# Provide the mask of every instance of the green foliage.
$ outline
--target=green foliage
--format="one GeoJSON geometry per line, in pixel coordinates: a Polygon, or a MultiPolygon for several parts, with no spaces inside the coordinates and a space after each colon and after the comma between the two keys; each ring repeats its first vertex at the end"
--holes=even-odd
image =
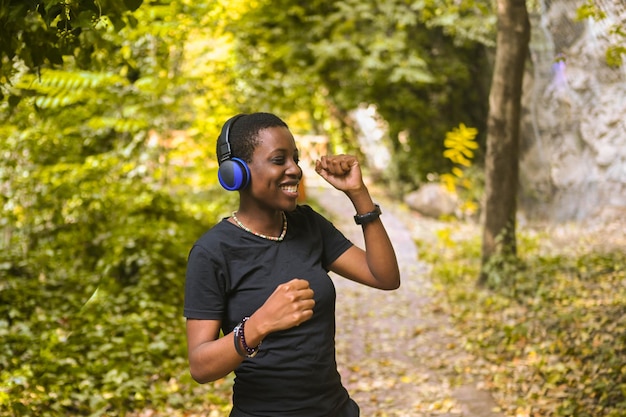
{"type": "Polygon", "coordinates": [[[184,370],[184,325],[180,313],[186,254],[196,232],[208,226],[188,217],[171,197],[135,177],[134,167],[120,155],[113,154],[103,158],[87,158],[82,165],[59,164],[33,172],[14,185],[30,192],[33,196],[28,203],[18,207],[19,198],[12,198],[13,210],[5,217],[13,217],[15,227],[6,229],[11,234],[0,260],[3,276],[0,295],[2,337],[7,348],[0,357],[2,386],[7,388],[1,407],[16,414],[55,415],[113,415],[145,406],[147,400],[164,403],[167,399],[149,393],[184,370]]]}
{"type": "Polygon", "coordinates": [[[24,75],[14,87],[26,92],[28,92],[36,97],[34,103],[36,107],[40,109],[59,108],[82,102],[88,100],[90,91],[101,87],[105,85],[128,84],[125,79],[114,75],[103,73],[94,73],[83,71],[68,72],[51,70],[43,70],[39,75],[24,75]]]}
{"type": "MultiPolygon", "coordinates": [[[[4,349],[0,353],[0,416],[34,415],[47,416],[125,415],[142,410],[163,410],[174,416],[193,409],[222,410],[230,406],[227,392],[233,381],[229,378],[201,387],[191,380],[187,370],[182,302],[186,257],[192,241],[224,214],[233,197],[216,189],[215,168],[205,162],[215,142],[199,147],[195,138],[205,139],[202,131],[190,129],[202,115],[189,111],[202,67],[196,66],[197,75],[185,72],[184,47],[188,34],[199,26],[192,16],[204,16],[211,8],[188,1],[161,2],[154,0],[133,13],[143,25],[109,28],[105,35],[114,47],[95,47],[88,69],[76,58],[65,58],[62,71],[43,67],[36,76],[14,64],[10,84],[1,80],[9,99],[1,102],[0,147],[0,304],[0,335],[4,349]]],[[[227,105],[217,93],[206,101],[220,103],[212,108],[224,113],[227,105]]]]}
{"type": "Polygon", "coordinates": [[[441,157],[443,150],[440,139],[457,120],[466,120],[484,132],[489,75],[486,45],[493,45],[494,21],[490,2],[476,1],[424,1],[409,3],[400,0],[383,2],[357,0],[298,3],[288,0],[261,2],[228,27],[237,37],[237,67],[240,75],[239,90],[247,99],[245,106],[278,109],[284,112],[305,110],[316,116],[319,124],[327,120],[335,120],[334,126],[344,135],[343,128],[350,124],[345,115],[363,103],[374,104],[389,126],[391,137],[403,136],[404,142],[394,141],[394,160],[398,165],[396,182],[411,185],[420,182],[428,173],[444,171],[448,163],[441,157]]]}
{"type": "MultiPolygon", "coordinates": [[[[6,348],[0,355],[0,415],[123,415],[129,411],[149,407],[175,406],[177,397],[181,407],[190,407],[203,397],[194,400],[192,390],[195,385],[187,376],[184,328],[181,311],[186,254],[196,237],[218,219],[221,199],[211,194],[203,194],[202,209],[188,195],[185,206],[159,185],[156,158],[143,150],[116,146],[111,151],[83,157],[68,158],[63,149],[45,157],[45,165],[29,163],[3,165],[1,183],[8,187],[3,194],[3,250],[0,256],[0,334],[6,348]],[[53,157],[70,159],[74,162],[54,162],[53,157]],[[212,211],[207,211],[205,201],[213,201],[212,211]]],[[[18,149],[2,148],[4,155],[22,159],[30,151],[35,158],[35,141],[25,141],[18,149]]]]}
{"type": "Polygon", "coordinates": [[[588,0],[578,8],[576,16],[578,20],[582,20],[586,18],[592,18],[596,20],[601,20],[605,18],[606,14],[595,4],[594,0],[588,0]]]}
{"type": "MultiPolygon", "coordinates": [[[[610,43],[605,53],[607,65],[618,68],[621,67],[624,61],[623,55],[626,55],[626,27],[623,20],[621,22],[615,23],[610,27],[609,34],[613,37],[614,41],[610,43]]],[[[605,12],[596,0],[588,0],[578,8],[576,16],[577,20],[592,19],[600,22],[608,17],[605,12]]]]}
{"type": "Polygon", "coordinates": [[[0,256],[0,333],[6,348],[0,356],[1,381],[0,410],[11,415],[121,415],[130,410],[169,403],[169,379],[185,380],[184,324],[181,311],[186,254],[193,240],[218,217],[214,212],[198,216],[189,203],[184,206],[160,183],[159,152],[142,145],[143,135],[137,134],[129,141],[125,140],[126,131],[96,139],[100,130],[110,131],[110,127],[92,129],[73,126],[61,107],[58,119],[28,119],[39,123],[29,129],[16,129],[0,144],[4,158],[1,168],[3,249],[0,256]],[[91,138],[80,140],[79,133],[90,134],[91,138]]]}
{"type": "Polygon", "coordinates": [[[511,264],[507,274],[501,275],[501,285],[494,289],[477,289],[474,282],[480,268],[479,242],[476,237],[452,245],[448,244],[435,249],[423,248],[423,256],[433,263],[433,277],[438,284],[438,298],[467,336],[465,342],[466,349],[487,363],[472,371],[495,395],[506,414],[529,416],[620,416],[626,414],[626,349],[626,256],[622,250],[593,252],[586,249],[580,253],[563,250],[548,255],[545,248],[550,236],[521,236],[520,262],[511,264]]]}
{"type": "MultiPolygon", "coordinates": [[[[0,0],[0,85],[6,84],[14,74],[16,65],[20,64],[32,71],[38,70],[46,65],[62,65],[64,56],[73,56],[82,68],[90,65],[97,49],[113,48],[108,34],[114,31],[118,31],[127,26],[134,26],[137,22],[131,12],[135,10],[142,4],[142,0],[69,1],[61,0],[0,0]]],[[[4,93],[0,88],[0,100],[4,93]]]]}

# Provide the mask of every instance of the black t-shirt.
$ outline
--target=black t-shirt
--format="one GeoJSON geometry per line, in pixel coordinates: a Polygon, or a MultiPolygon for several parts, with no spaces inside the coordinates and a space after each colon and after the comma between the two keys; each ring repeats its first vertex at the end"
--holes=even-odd
{"type": "Polygon", "coordinates": [[[328,266],[353,245],[332,224],[305,204],[286,214],[289,227],[283,242],[275,242],[251,234],[224,219],[198,239],[189,254],[186,280],[184,314],[186,318],[197,319],[221,320],[224,333],[230,333],[243,317],[252,315],[267,299],[279,285],[295,278],[306,279],[314,291],[315,306],[313,318],[299,326],[266,336],[256,357],[244,360],[236,370],[233,398],[234,406],[231,416],[306,417],[327,417],[348,399],[348,393],[342,385],[337,369],[335,355],[335,288],[328,274],[328,266]]]}

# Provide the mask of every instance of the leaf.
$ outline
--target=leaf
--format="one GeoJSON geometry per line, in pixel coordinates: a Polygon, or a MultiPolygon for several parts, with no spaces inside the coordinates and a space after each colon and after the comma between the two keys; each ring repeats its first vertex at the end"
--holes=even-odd
{"type": "Polygon", "coordinates": [[[142,4],[143,2],[143,0],[124,0],[124,3],[128,10],[133,11],[137,10],[142,4]]]}

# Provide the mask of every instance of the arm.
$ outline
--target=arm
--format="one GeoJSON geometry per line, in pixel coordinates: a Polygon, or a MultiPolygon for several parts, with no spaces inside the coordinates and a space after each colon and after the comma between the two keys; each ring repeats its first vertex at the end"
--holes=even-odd
{"type": "MultiPolygon", "coordinates": [[[[250,346],[258,346],[267,335],[273,332],[290,328],[298,325],[312,317],[314,304],[312,291],[307,280],[295,279],[283,284],[279,285],[268,299],[250,318],[246,323],[244,330],[246,342],[250,346]]],[[[203,320],[187,319],[187,330],[188,354],[190,370],[193,379],[200,383],[204,383],[216,380],[229,374],[245,359],[238,354],[235,345],[233,332],[219,339],[219,332],[221,324],[220,320],[203,320]]]]}
{"type": "Polygon", "coordinates": [[[243,358],[236,351],[234,347],[234,336],[232,332],[219,339],[219,334],[221,322],[218,320],[204,320],[188,319],[186,324],[187,332],[188,357],[191,375],[193,379],[200,383],[204,383],[216,380],[227,375],[232,371],[242,362],[243,358]]]}
{"type": "MultiPolygon", "coordinates": [[[[351,280],[376,288],[387,290],[397,289],[400,285],[400,274],[394,250],[380,217],[372,222],[362,225],[365,243],[365,251],[355,246],[349,249],[330,265],[331,270],[351,280]]],[[[322,157],[316,164],[316,172],[337,189],[344,192],[351,201],[356,210],[357,214],[364,214],[374,210],[375,206],[367,188],[363,181],[361,171],[357,159],[348,155],[322,157]]]]}

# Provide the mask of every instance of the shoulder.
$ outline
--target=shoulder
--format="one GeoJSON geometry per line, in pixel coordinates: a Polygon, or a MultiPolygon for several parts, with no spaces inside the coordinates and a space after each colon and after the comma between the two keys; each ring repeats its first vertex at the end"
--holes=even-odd
{"type": "Polygon", "coordinates": [[[327,221],[324,216],[319,213],[309,205],[304,204],[302,205],[298,205],[295,210],[287,213],[287,217],[295,220],[312,221],[327,221]]]}
{"type": "Polygon", "coordinates": [[[323,236],[324,238],[341,234],[341,232],[335,227],[333,223],[310,206],[308,205],[298,205],[294,211],[287,213],[289,223],[295,227],[292,227],[300,231],[300,234],[309,235],[323,236]]]}
{"type": "Polygon", "coordinates": [[[211,252],[219,248],[222,242],[226,241],[228,237],[232,237],[233,233],[236,233],[237,228],[225,218],[223,219],[201,235],[193,244],[194,249],[200,248],[206,251],[211,252]]]}

